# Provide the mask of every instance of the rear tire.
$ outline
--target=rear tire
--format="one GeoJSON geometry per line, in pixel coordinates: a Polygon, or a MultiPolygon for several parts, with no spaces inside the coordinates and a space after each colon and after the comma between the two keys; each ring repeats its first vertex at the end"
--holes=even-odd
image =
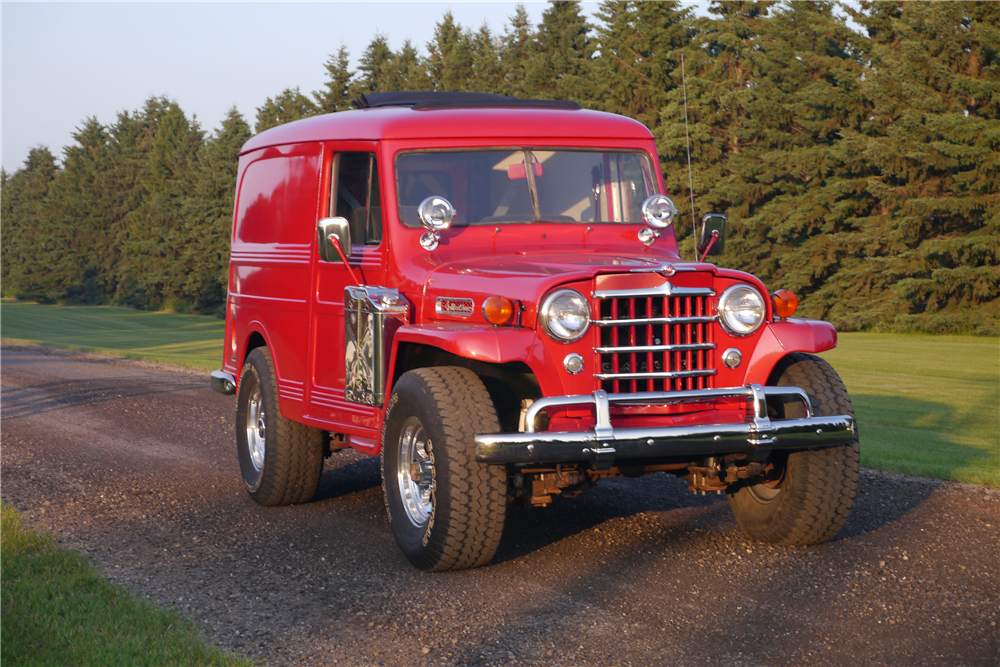
{"type": "MultiPolygon", "coordinates": [[[[850,444],[820,449],[772,454],[766,474],[762,478],[747,480],[728,495],[731,507],[740,526],[750,537],[768,543],[791,546],[801,546],[821,543],[833,538],[846,522],[856,494],[859,469],[859,442],[855,425],[855,440],[850,444]]],[[[775,385],[800,387],[808,394],[816,416],[854,415],[850,398],[839,375],[825,360],[812,355],[797,353],[785,358],[777,370],[775,385]]],[[[805,417],[804,407],[797,402],[780,407],[779,419],[805,417]]]]}
{"type": "Polygon", "coordinates": [[[506,511],[506,471],[504,467],[479,464],[474,457],[474,436],[478,433],[496,433],[500,429],[493,403],[482,381],[470,370],[457,367],[420,368],[405,373],[396,384],[389,402],[383,434],[381,459],[385,502],[394,537],[406,557],[417,568],[433,571],[454,570],[482,566],[492,559],[500,542],[506,511]]]}
{"type": "Polygon", "coordinates": [[[267,347],[259,347],[251,351],[241,372],[237,404],[236,432],[239,463],[245,487],[256,503],[267,506],[295,504],[307,502],[313,498],[322,472],[323,454],[323,432],[285,418],[279,411],[276,375],[272,357],[267,347]]]}

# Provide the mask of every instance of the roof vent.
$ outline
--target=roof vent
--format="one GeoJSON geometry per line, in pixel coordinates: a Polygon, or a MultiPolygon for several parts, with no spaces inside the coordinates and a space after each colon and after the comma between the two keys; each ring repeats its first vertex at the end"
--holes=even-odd
{"type": "Polygon", "coordinates": [[[355,108],[362,109],[392,106],[407,106],[417,110],[453,108],[545,108],[577,110],[581,108],[577,102],[550,100],[522,99],[509,96],[481,93],[457,92],[389,92],[363,94],[353,102],[355,108]]]}

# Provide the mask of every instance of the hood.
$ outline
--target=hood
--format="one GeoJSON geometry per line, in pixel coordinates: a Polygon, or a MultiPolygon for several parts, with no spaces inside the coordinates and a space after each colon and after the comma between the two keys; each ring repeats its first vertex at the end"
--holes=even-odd
{"type": "MultiPolygon", "coordinates": [[[[533,312],[538,301],[550,290],[561,285],[590,280],[599,274],[626,273],[644,270],[654,272],[666,263],[660,259],[576,251],[572,252],[520,252],[503,255],[483,256],[450,262],[437,266],[427,277],[424,289],[424,314],[426,319],[440,319],[440,313],[435,313],[435,302],[439,297],[469,300],[473,319],[478,319],[482,300],[491,295],[503,296],[513,300],[520,300],[529,312],[533,312]]],[[[711,264],[684,264],[688,271],[695,268],[714,269],[711,264]]],[[[679,268],[683,263],[670,262],[679,268]]]]}
{"type": "Polygon", "coordinates": [[[497,293],[501,285],[508,291],[517,292],[516,298],[532,298],[529,292],[539,296],[555,285],[578,280],[587,280],[600,273],[621,273],[643,268],[652,269],[662,266],[663,262],[642,258],[584,252],[567,253],[552,252],[538,253],[517,253],[454,261],[438,266],[428,275],[426,289],[437,291],[451,289],[460,291],[497,293]]]}

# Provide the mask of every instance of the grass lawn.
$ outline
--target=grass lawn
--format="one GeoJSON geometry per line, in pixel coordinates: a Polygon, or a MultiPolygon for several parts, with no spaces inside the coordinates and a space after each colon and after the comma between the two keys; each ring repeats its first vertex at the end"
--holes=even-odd
{"type": "Polygon", "coordinates": [[[49,537],[26,529],[13,509],[5,504],[0,509],[0,547],[2,563],[2,612],[0,616],[0,652],[4,665],[35,666],[68,665],[97,667],[159,665],[240,666],[253,664],[245,659],[232,657],[209,645],[193,624],[174,613],[161,610],[146,602],[133,600],[120,586],[110,583],[94,570],[85,557],[71,550],[60,547],[49,537]]]}
{"type": "Polygon", "coordinates": [[[129,309],[99,306],[79,306],[67,307],[30,303],[4,299],[0,304],[0,332],[2,338],[68,349],[104,353],[195,368],[214,370],[221,367],[225,321],[210,316],[138,311],[129,309]]]}
{"type": "Polygon", "coordinates": [[[924,476],[1000,487],[1000,339],[963,336],[850,333],[840,335],[839,347],[822,355],[840,372],[852,397],[861,434],[861,461],[864,466],[924,476]]]}

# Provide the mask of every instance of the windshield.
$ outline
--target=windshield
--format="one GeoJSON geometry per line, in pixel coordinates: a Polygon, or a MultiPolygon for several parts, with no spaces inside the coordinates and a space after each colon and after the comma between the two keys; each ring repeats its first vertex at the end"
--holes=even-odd
{"type": "Polygon", "coordinates": [[[427,197],[434,195],[448,199],[457,211],[453,226],[518,222],[641,223],[641,204],[656,191],[648,157],[641,152],[607,152],[591,150],[503,149],[474,151],[402,153],[396,160],[397,195],[402,222],[407,226],[420,227],[416,208],[427,197]]]}

